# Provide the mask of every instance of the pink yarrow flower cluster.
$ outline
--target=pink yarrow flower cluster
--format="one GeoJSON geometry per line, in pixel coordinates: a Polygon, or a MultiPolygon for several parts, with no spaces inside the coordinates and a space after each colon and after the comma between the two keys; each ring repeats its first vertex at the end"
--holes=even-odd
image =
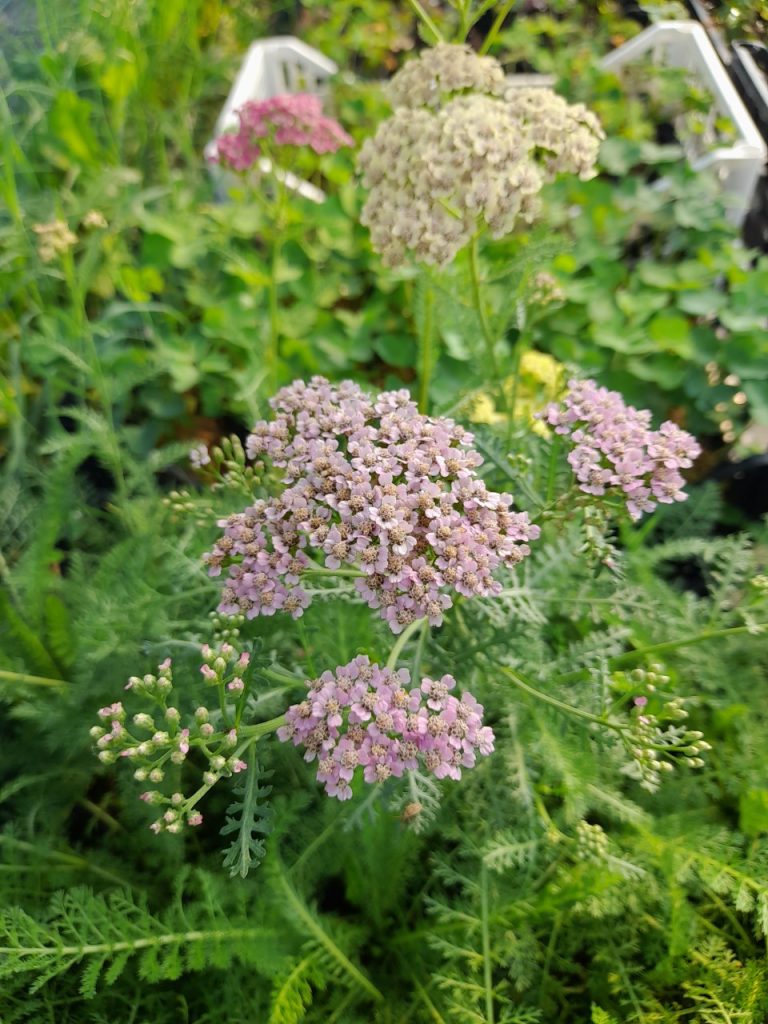
{"type": "Polygon", "coordinates": [[[551,403],[540,416],[560,434],[567,435],[574,446],[567,457],[583,492],[597,497],[617,491],[623,493],[630,516],[637,521],[643,513],[652,511],[658,504],[686,500],[687,496],[682,490],[685,482],[679,470],[691,467],[701,449],[693,437],[670,421],[664,422],[658,430],[650,429],[651,413],[646,410],[639,411],[625,404],[620,394],[599,386],[592,380],[570,380],[568,393],[562,403],[551,403]]]}
{"type": "Polygon", "coordinates": [[[216,140],[217,161],[236,171],[248,171],[261,156],[265,139],[274,146],[308,147],[318,154],[331,153],[343,146],[353,146],[353,140],[334,119],[324,116],[320,99],[312,93],[282,94],[265,100],[248,102],[236,112],[240,123],[237,131],[225,134],[216,140]]]}
{"type": "Polygon", "coordinates": [[[418,618],[426,617],[432,626],[440,625],[455,592],[470,597],[496,595],[502,587],[492,574],[500,567],[512,568],[530,553],[529,544],[540,532],[525,513],[512,511],[512,496],[490,491],[475,472],[483,459],[471,446],[473,435],[452,420],[421,415],[406,390],[383,393],[373,400],[349,380],[335,387],[319,376],[307,383],[299,381],[280,391],[272,401],[275,420],[256,423],[246,445],[250,459],[267,458],[282,475],[283,491],[219,522],[225,533],[204,558],[213,577],[229,568],[218,611],[225,614],[270,615],[279,609],[300,617],[311,598],[300,582],[315,569],[352,567],[358,594],[398,633],[418,618]]]}
{"type": "Polygon", "coordinates": [[[439,778],[460,779],[461,769],[474,767],[478,754],[487,755],[494,750],[494,735],[490,727],[482,725],[483,707],[467,692],[459,699],[450,693],[456,682],[449,674],[438,680],[423,678],[419,686],[408,689],[410,678],[408,671],[381,668],[362,654],[346,665],[322,674],[319,679],[308,681],[308,698],[288,708],[285,725],[278,729],[278,738],[305,748],[305,761],[318,761],[317,777],[329,795],[344,801],[352,796],[351,782],[358,767],[367,783],[377,783],[420,767],[439,778]]]}

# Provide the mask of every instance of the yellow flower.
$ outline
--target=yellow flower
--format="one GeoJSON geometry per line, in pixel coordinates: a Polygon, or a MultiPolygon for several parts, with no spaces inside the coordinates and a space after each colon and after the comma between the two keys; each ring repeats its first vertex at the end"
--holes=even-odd
{"type": "MultiPolygon", "coordinates": [[[[564,366],[552,356],[535,350],[528,350],[521,356],[516,389],[514,376],[506,378],[503,383],[504,392],[509,404],[514,400],[513,413],[517,419],[526,420],[534,431],[544,436],[549,433],[547,426],[532,417],[542,406],[558,397],[563,389],[565,372],[564,366]]],[[[506,413],[497,409],[493,396],[486,390],[472,396],[467,414],[472,422],[492,425],[506,421],[506,413]]]]}

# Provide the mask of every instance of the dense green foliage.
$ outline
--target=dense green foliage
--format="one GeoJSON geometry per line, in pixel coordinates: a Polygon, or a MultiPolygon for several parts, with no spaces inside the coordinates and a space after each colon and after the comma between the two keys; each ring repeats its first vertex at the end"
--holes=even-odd
{"type": "MultiPolygon", "coordinates": [[[[37,16],[9,37],[0,69],[2,131],[0,309],[3,447],[0,578],[0,908],[0,1021],[12,1022],[382,1022],[760,1024],[767,1016],[768,782],[765,766],[768,593],[765,527],[725,533],[722,500],[714,484],[696,485],[688,503],[606,532],[579,509],[552,517],[552,499],[565,480],[556,443],[502,409],[525,349],[546,351],[703,435],[737,434],[750,418],[768,419],[760,382],[767,268],[751,263],[700,181],[680,171],[667,193],[653,190],[648,174],[670,174],[679,151],[657,145],[656,113],[597,69],[597,55],[634,28],[609,4],[552,3],[544,14],[495,23],[508,4],[487,4],[495,54],[572,80],[569,94],[597,108],[609,132],[598,179],[554,183],[543,228],[480,251],[487,317],[500,338],[498,380],[490,373],[477,310],[467,303],[473,268],[467,257],[440,274],[383,269],[357,219],[363,199],[348,150],[322,159],[312,179],[328,193],[322,205],[291,196],[280,225],[252,192],[219,203],[200,154],[245,45],[257,36],[293,30],[363,76],[384,76],[419,37],[408,5],[333,3],[256,4],[201,0],[38,5],[37,16]],[[191,444],[246,431],[276,384],[320,372],[381,387],[409,385],[438,412],[476,416],[486,480],[543,523],[543,537],[497,598],[460,602],[442,628],[408,640],[402,663],[453,676],[485,705],[498,749],[456,784],[418,775],[358,789],[349,804],[329,801],[296,750],[271,739],[253,745],[247,773],[208,794],[202,827],[154,837],[130,772],[95,761],[90,733],[96,708],[121,696],[125,681],[171,655],[189,708],[206,697],[196,648],[225,627],[214,615],[218,587],[201,565],[219,517],[239,508],[258,481],[232,462],[218,487],[184,459],[191,444]],[[663,728],[683,711],[711,745],[702,768],[679,761],[653,793],[640,786],[632,754],[633,696],[642,690],[663,728]],[[48,260],[33,225],[62,220],[78,238],[48,260]],[[280,364],[273,382],[264,371],[272,286],[277,299],[280,364]],[[562,297],[542,302],[536,274],[551,270],[562,297]]],[[[253,720],[265,722],[301,696],[300,680],[364,653],[385,662],[394,639],[341,579],[326,581],[302,620],[256,619],[241,630],[254,655],[253,720]]],[[[343,73],[332,94],[336,117],[360,141],[387,111],[377,88],[343,73]]],[[[512,392],[513,412],[545,400],[535,380],[512,392]]],[[[691,99],[681,81],[666,83],[674,103],[691,99]]],[[[456,27],[451,11],[428,7],[442,28],[456,27]]],[[[179,787],[195,765],[176,768],[179,787]]]]}

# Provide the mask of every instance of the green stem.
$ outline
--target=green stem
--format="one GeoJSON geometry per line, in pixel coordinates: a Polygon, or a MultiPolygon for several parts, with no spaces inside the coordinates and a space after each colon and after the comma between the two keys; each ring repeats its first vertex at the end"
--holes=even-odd
{"type": "Polygon", "coordinates": [[[296,676],[278,669],[266,667],[257,667],[256,674],[268,680],[289,686],[298,686],[306,681],[303,677],[296,676]]]}
{"type": "Polygon", "coordinates": [[[307,631],[303,616],[297,620],[298,633],[306,660],[308,670],[311,678],[315,678],[318,674],[316,669],[307,631]]]}
{"type": "Polygon", "coordinates": [[[527,321],[527,313],[522,299],[518,298],[516,303],[517,311],[517,317],[518,336],[515,346],[515,355],[511,394],[509,403],[510,409],[510,429],[516,412],[519,389],[523,356],[530,349],[530,339],[526,331],[527,321]]]}
{"type": "MultiPolygon", "coordinates": [[[[279,382],[280,356],[280,329],[278,279],[279,263],[282,247],[283,216],[287,194],[287,187],[284,176],[274,174],[277,192],[274,214],[273,244],[271,253],[268,292],[269,316],[269,347],[267,361],[267,383],[270,394],[277,390],[279,382]]],[[[276,165],[273,159],[273,170],[276,165]]]]}
{"type": "Polygon", "coordinates": [[[26,673],[20,673],[7,670],[0,670],[0,680],[7,680],[13,682],[22,682],[44,687],[61,688],[69,684],[64,680],[38,676],[26,673]]]}
{"type": "Polygon", "coordinates": [[[366,991],[368,995],[377,1002],[384,1002],[384,996],[379,990],[344,954],[317,922],[296,893],[283,872],[279,870],[277,877],[281,884],[287,900],[295,914],[302,922],[306,929],[346,971],[359,987],[366,991]]]}
{"type": "Polygon", "coordinates": [[[244,942],[263,934],[263,927],[250,929],[232,929],[171,933],[138,939],[110,942],[66,946],[58,945],[31,947],[0,947],[0,953],[9,956],[46,956],[57,957],[114,954],[127,951],[136,951],[149,948],[197,942],[209,942],[221,939],[243,938],[244,942]]]}
{"type": "Polygon", "coordinates": [[[446,1024],[445,1020],[440,1014],[430,999],[427,991],[415,977],[412,980],[417,993],[427,1009],[434,1024],[446,1024]]]}
{"type": "Polygon", "coordinates": [[[307,846],[291,865],[289,869],[291,873],[296,872],[315,852],[320,847],[332,836],[338,832],[340,819],[343,817],[344,810],[335,816],[331,821],[307,846]]]}
{"type": "Polygon", "coordinates": [[[324,576],[354,578],[359,578],[366,575],[361,570],[352,568],[346,569],[331,569],[318,566],[319,567],[307,567],[302,574],[309,577],[314,576],[324,576]]]}
{"type": "Polygon", "coordinates": [[[267,364],[268,373],[267,380],[269,393],[274,393],[277,389],[279,370],[280,348],[280,333],[277,274],[280,251],[280,234],[278,228],[271,256],[268,292],[269,310],[269,350],[267,364]]]}
{"type": "Polygon", "coordinates": [[[569,715],[621,732],[623,728],[619,723],[615,723],[604,717],[598,716],[562,701],[536,688],[526,681],[516,672],[500,665],[497,670],[507,677],[520,689],[536,699],[548,704],[569,715]]]}
{"type": "Polygon", "coordinates": [[[486,1017],[487,1024],[494,1024],[494,1017],[493,994],[489,920],[488,891],[488,885],[487,868],[484,862],[481,862],[480,888],[482,945],[485,997],[486,1017]]]}
{"type": "Polygon", "coordinates": [[[240,735],[246,739],[235,751],[234,756],[238,756],[251,742],[269,734],[285,724],[286,718],[285,713],[267,721],[244,727],[240,731],[240,735]]]}
{"type": "Polygon", "coordinates": [[[434,291],[428,277],[424,274],[424,301],[422,329],[420,333],[421,351],[419,382],[419,409],[421,413],[427,414],[429,405],[429,388],[432,370],[432,343],[434,331],[433,317],[434,305],[434,291]]]}
{"type": "MultiPolygon", "coordinates": [[[[286,719],[284,714],[275,718],[262,723],[244,727],[240,729],[240,737],[244,739],[235,749],[230,756],[238,759],[250,745],[262,737],[274,731],[285,723],[286,719]]],[[[218,776],[212,783],[203,783],[183,804],[181,810],[184,815],[188,814],[219,780],[218,776]]]]}
{"type": "Polygon", "coordinates": [[[8,835],[0,835],[0,845],[8,845],[18,850],[23,850],[31,855],[36,856],[71,867],[72,869],[90,872],[120,886],[124,887],[128,884],[125,879],[111,872],[92,863],[82,856],[63,851],[43,848],[8,835]]]}
{"type": "Polygon", "coordinates": [[[488,53],[495,41],[507,16],[516,4],[516,0],[507,0],[500,8],[492,26],[479,50],[479,55],[484,55],[488,53]]]}
{"type": "Polygon", "coordinates": [[[417,680],[420,673],[420,668],[429,628],[429,624],[428,619],[422,619],[422,628],[419,634],[413,659],[411,665],[411,680],[417,680]]]}
{"type": "MultiPolygon", "coordinates": [[[[664,642],[636,649],[608,659],[608,667],[612,669],[621,668],[645,657],[668,652],[712,639],[734,636],[746,633],[762,632],[768,629],[768,622],[757,624],[753,626],[742,626],[732,627],[716,630],[707,630],[682,639],[664,642]]],[[[554,678],[556,682],[571,682],[578,681],[588,676],[588,670],[581,669],[562,674],[554,678]]]]}
{"type": "Polygon", "coordinates": [[[434,38],[434,43],[440,43],[444,42],[444,38],[436,24],[422,5],[418,0],[408,0],[408,2],[415,13],[434,38]]]}
{"type": "Polygon", "coordinates": [[[400,635],[394,645],[386,663],[386,668],[393,670],[395,667],[405,645],[413,634],[418,630],[423,628],[425,623],[429,620],[425,618],[419,618],[407,626],[400,635]]]}
{"type": "Polygon", "coordinates": [[[474,307],[477,313],[493,380],[498,392],[499,407],[503,412],[508,412],[508,405],[501,378],[495,351],[495,339],[483,300],[480,274],[478,234],[474,234],[468,250],[471,281],[474,307]]]}
{"type": "Polygon", "coordinates": [[[546,497],[545,502],[547,506],[551,505],[554,499],[557,476],[557,468],[561,445],[559,439],[559,435],[553,433],[552,435],[549,459],[547,481],[546,497]]]}

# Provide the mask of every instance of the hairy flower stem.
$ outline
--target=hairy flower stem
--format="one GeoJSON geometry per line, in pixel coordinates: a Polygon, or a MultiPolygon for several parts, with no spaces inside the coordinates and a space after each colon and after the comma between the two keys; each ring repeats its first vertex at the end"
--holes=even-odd
{"type": "Polygon", "coordinates": [[[346,569],[332,569],[319,566],[316,567],[312,566],[305,569],[302,574],[310,578],[313,576],[326,576],[348,578],[358,578],[366,576],[361,570],[352,568],[346,569]]]}
{"type": "Polygon", "coordinates": [[[434,42],[439,43],[444,42],[444,37],[434,21],[423,6],[418,0],[408,0],[409,4],[418,18],[423,23],[425,27],[434,38],[434,42]]]}
{"type": "Polygon", "coordinates": [[[282,246],[283,216],[287,189],[284,178],[276,175],[277,186],[277,196],[275,204],[273,237],[268,288],[269,330],[269,346],[267,360],[267,384],[270,395],[277,390],[279,383],[280,351],[280,325],[278,283],[279,263],[282,246]]]}
{"type": "Polygon", "coordinates": [[[386,664],[387,669],[394,670],[395,667],[405,645],[413,634],[418,630],[422,629],[428,621],[426,618],[420,618],[409,624],[402,632],[393,646],[386,664]]]}
{"type": "MultiPolygon", "coordinates": [[[[239,735],[242,741],[236,748],[231,756],[234,760],[240,758],[248,748],[262,737],[274,731],[286,723],[285,714],[265,722],[243,727],[239,731],[239,735]]],[[[199,802],[220,779],[216,778],[213,782],[202,784],[184,803],[181,809],[182,814],[188,815],[199,802]]]]}
{"type": "Polygon", "coordinates": [[[419,398],[418,402],[419,410],[422,414],[427,414],[429,406],[429,388],[433,364],[432,344],[434,333],[434,291],[428,278],[425,274],[423,278],[424,283],[422,321],[420,340],[419,398]]]}
{"type": "Polygon", "coordinates": [[[278,868],[276,872],[276,877],[283,891],[287,903],[294,913],[303,923],[307,931],[344,970],[360,989],[366,992],[368,996],[377,1002],[384,1002],[384,996],[363,972],[353,964],[316,920],[316,918],[307,908],[294,890],[284,872],[278,868]]]}
{"type": "Polygon", "coordinates": [[[603,716],[595,715],[560,700],[536,688],[522,678],[519,673],[505,667],[499,667],[499,671],[508,678],[519,688],[537,700],[548,704],[573,717],[577,717],[595,724],[612,729],[619,732],[623,732],[623,727],[620,723],[614,722],[603,716]]]}
{"type": "Polygon", "coordinates": [[[299,686],[306,681],[302,678],[282,671],[266,668],[257,668],[256,675],[263,677],[263,678],[282,685],[283,689],[299,686]]]}
{"type": "Polygon", "coordinates": [[[487,869],[484,860],[481,864],[480,885],[481,919],[482,946],[486,1016],[486,1024],[494,1024],[493,990],[489,919],[488,878],[487,869]]]}
{"type": "Polygon", "coordinates": [[[492,376],[498,395],[499,409],[508,414],[509,410],[507,399],[505,394],[495,351],[496,342],[483,299],[480,272],[478,234],[475,234],[468,248],[469,264],[472,287],[473,304],[477,313],[486,349],[486,353],[492,376]]]}
{"type": "MultiPolygon", "coordinates": [[[[247,742],[242,745],[243,749],[251,742],[269,734],[285,724],[285,715],[283,714],[275,718],[249,726],[244,727],[239,731],[242,737],[247,738],[247,742]]],[[[240,753],[240,748],[235,753],[236,757],[240,753]]]]}
{"type": "Polygon", "coordinates": [[[495,42],[500,31],[507,16],[516,5],[517,0],[507,0],[499,9],[493,24],[478,52],[481,56],[487,54],[495,42]]]}
{"type": "Polygon", "coordinates": [[[8,670],[0,670],[0,680],[6,680],[10,682],[28,683],[33,685],[54,688],[61,688],[67,686],[66,680],[38,676],[26,673],[19,673],[8,670]]]}
{"type": "Polygon", "coordinates": [[[244,943],[263,935],[263,926],[251,929],[238,928],[234,929],[202,930],[169,933],[129,940],[76,945],[65,945],[53,944],[30,947],[0,947],[0,954],[12,955],[18,957],[26,956],[59,958],[71,956],[78,959],[86,955],[114,954],[129,951],[137,951],[151,948],[199,942],[208,943],[218,940],[237,938],[242,938],[244,943]]]}
{"type": "MultiPolygon", "coordinates": [[[[753,625],[732,627],[715,630],[708,630],[677,640],[663,642],[636,649],[613,657],[608,660],[608,667],[612,669],[622,668],[647,656],[652,656],[669,652],[709,640],[740,635],[746,633],[754,634],[768,630],[768,622],[753,625]]],[[[578,681],[587,677],[589,673],[584,668],[555,676],[555,681],[559,683],[578,681]]]]}

